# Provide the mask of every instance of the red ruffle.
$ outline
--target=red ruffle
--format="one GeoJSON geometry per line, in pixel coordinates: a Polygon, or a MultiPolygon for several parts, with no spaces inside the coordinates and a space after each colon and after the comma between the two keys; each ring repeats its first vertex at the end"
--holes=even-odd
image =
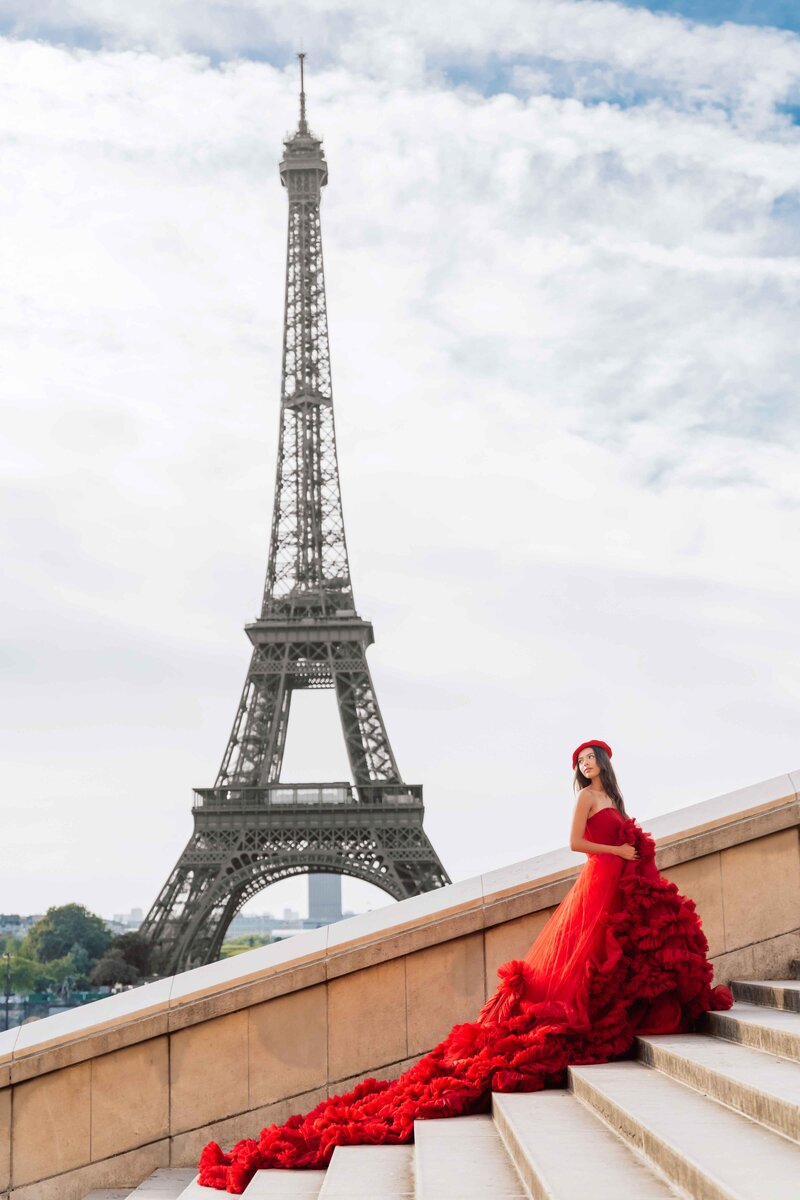
{"type": "Polygon", "coordinates": [[[203,1148],[199,1163],[199,1184],[240,1195],[259,1168],[305,1169],[327,1167],[336,1145],[405,1143],[412,1139],[414,1120],[459,1116],[489,1110],[492,1092],[528,1092],[565,1084],[567,1066],[611,1061],[630,1052],[636,1033],[689,1032],[703,1011],[728,1009],[734,1001],[727,986],[712,987],[713,968],[707,959],[708,944],[692,899],[681,896],[675,885],[658,874],[653,839],[630,818],[622,823],[620,840],[636,846],[639,858],[623,861],[619,879],[620,901],[609,914],[600,949],[587,964],[585,987],[574,1003],[556,999],[530,1001],[524,997],[536,994],[536,982],[526,961],[513,960],[499,969],[500,985],[474,1022],[456,1025],[439,1045],[394,1081],[364,1080],[348,1093],[323,1100],[313,1110],[262,1130],[258,1140],[242,1139],[226,1155],[215,1141],[203,1148]]]}

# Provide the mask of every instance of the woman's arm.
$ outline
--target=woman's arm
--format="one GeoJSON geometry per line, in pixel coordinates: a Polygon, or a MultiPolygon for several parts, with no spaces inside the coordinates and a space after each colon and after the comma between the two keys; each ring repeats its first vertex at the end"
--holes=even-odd
{"type": "Polygon", "coordinates": [[[585,827],[592,798],[588,788],[584,788],[578,796],[572,822],[570,837],[570,849],[588,854],[593,853],[605,853],[627,858],[636,858],[636,850],[627,844],[622,846],[593,842],[584,838],[585,827]]]}

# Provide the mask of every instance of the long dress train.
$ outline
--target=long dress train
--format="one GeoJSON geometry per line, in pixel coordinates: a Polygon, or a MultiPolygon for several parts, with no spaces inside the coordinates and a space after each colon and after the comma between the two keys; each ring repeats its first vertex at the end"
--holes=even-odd
{"type": "Polygon", "coordinates": [[[586,823],[586,838],[606,845],[634,844],[640,857],[630,860],[606,853],[590,854],[576,881],[534,941],[524,960],[513,960],[499,968],[500,985],[473,1022],[456,1025],[435,1048],[393,1081],[366,1079],[348,1093],[323,1100],[313,1110],[262,1130],[258,1139],[243,1139],[227,1154],[213,1141],[203,1149],[199,1164],[199,1183],[240,1195],[256,1171],[267,1168],[317,1168],[327,1166],[336,1145],[405,1143],[412,1140],[414,1120],[457,1116],[489,1110],[492,1092],[527,1092],[565,1084],[567,1065],[606,1062],[627,1054],[637,1033],[688,1032],[704,1011],[729,1009],[734,999],[726,986],[711,987],[713,969],[707,958],[708,944],[694,903],[656,870],[653,838],[612,806],[597,811],[586,823]]]}

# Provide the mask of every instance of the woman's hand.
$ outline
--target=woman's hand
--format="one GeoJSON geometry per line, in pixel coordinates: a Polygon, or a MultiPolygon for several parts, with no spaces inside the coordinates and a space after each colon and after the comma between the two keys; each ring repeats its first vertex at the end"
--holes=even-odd
{"type": "Polygon", "coordinates": [[[625,843],[616,847],[616,852],[619,857],[628,860],[633,860],[638,858],[638,852],[634,846],[625,843]]]}

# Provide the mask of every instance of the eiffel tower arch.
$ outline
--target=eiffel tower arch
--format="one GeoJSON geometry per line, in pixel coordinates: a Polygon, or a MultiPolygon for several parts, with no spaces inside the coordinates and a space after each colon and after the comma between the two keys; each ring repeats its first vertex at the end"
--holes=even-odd
{"type": "Polygon", "coordinates": [[[365,654],[374,639],[372,624],[356,613],[345,537],[335,437],[320,217],[321,190],[329,175],[320,139],[311,133],[306,118],[302,55],[298,130],[285,141],[280,173],[289,206],[281,401],[276,480],[266,580],[260,618],[244,627],[254,650],[229,739],[214,786],[195,790],[193,834],[143,923],[140,932],[152,942],[158,971],[165,974],[215,960],[230,922],[246,902],[271,883],[304,873],[339,873],[373,883],[398,900],[451,882],[424,830],[422,786],[404,783],[393,755],[365,654]],[[280,779],[292,693],[300,689],[334,688],[353,782],[289,784],[280,779]]]}

